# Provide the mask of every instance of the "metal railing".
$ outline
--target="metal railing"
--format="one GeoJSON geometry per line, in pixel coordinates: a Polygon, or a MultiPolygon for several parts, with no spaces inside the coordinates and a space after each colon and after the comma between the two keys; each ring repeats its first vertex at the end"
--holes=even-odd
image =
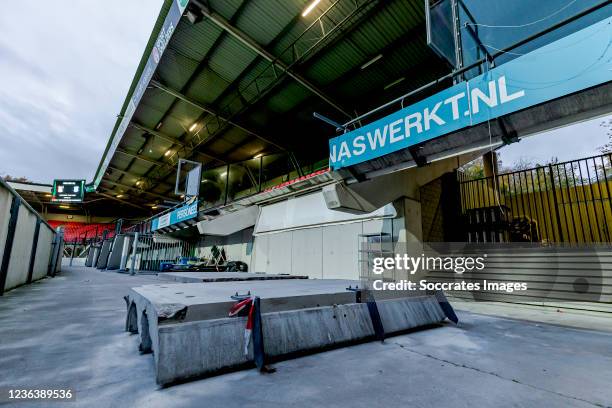
{"type": "Polygon", "coordinates": [[[501,241],[524,242],[587,243],[612,242],[612,155],[607,153],[602,155],[558,163],[472,180],[460,176],[460,198],[463,218],[465,222],[467,237],[469,242],[492,242],[501,241]]]}
{"type": "MultiPolygon", "coordinates": [[[[195,257],[196,243],[158,235],[150,234],[139,234],[135,253],[134,266],[137,271],[162,271],[162,263],[176,263],[180,257],[191,258],[195,257]]],[[[133,253],[128,260],[127,265],[132,265],[133,253]]]]}

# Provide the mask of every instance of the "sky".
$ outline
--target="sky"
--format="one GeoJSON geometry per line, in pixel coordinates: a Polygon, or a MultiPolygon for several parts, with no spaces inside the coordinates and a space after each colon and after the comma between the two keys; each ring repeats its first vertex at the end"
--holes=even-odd
{"type": "Polygon", "coordinates": [[[3,3],[0,18],[0,175],[24,176],[32,181],[49,183],[56,178],[81,178],[91,181],[116,120],[162,4],[163,0],[81,0],[77,1],[61,0],[48,1],[34,0],[21,0],[3,3]]]}
{"type": "MultiPolygon", "coordinates": [[[[78,1],[58,0],[51,1],[22,0],[4,3],[0,18],[0,174],[27,178],[31,181],[49,183],[58,178],[92,179],[119,112],[161,6],[163,0],[82,0],[78,1]]],[[[603,118],[529,138],[501,150],[500,156],[506,166],[522,158],[538,162],[545,162],[553,156],[566,160],[596,154],[598,146],[605,144],[608,138],[606,130],[599,125],[603,118]]]]}

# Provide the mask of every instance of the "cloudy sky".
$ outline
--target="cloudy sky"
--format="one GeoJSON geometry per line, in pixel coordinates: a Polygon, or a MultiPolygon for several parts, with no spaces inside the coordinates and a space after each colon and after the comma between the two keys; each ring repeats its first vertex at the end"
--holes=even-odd
{"type": "MultiPolygon", "coordinates": [[[[82,178],[91,181],[120,109],[163,0],[91,0],[69,1],[20,0],[3,3],[0,25],[0,175],[24,176],[33,181],[50,183],[54,178],[82,178]]],[[[606,143],[607,135],[599,120],[549,133],[545,136],[526,139],[503,150],[501,154],[504,164],[510,164],[522,157],[538,162],[557,156],[562,160],[581,157],[595,153],[596,147],[606,143]]]]}
{"type": "Polygon", "coordinates": [[[82,0],[78,1],[62,0],[47,1],[35,0],[22,0],[3,3],[0,18],[0,175],[24,176],[33,181],[50,182],[55,178],[83,178],[91,181],[162,4],[162,0],[82,0]]]}

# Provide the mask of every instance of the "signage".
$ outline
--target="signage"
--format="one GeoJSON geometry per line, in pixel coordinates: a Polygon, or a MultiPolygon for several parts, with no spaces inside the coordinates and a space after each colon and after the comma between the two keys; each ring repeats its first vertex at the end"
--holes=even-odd
{"type": "Polygon", "coordinates": [[[184,221],[191,219],[196,217],[198,212],[198,204],[197,200],[193,200],[193,202],[189,204],[184,205],[170,212],[160,216],[152,220],[151,226],[151,230],[153,231],[184,221]]]}
{"type": "Polygon", "coordinates": [[[612,18],[608,18],[504,64],[466,82],[462,82],[410,106],[358,129],[330,139],[330,168],[335,170],[373,159],[443,135],[585,89],[607,82],[612,79],[610,60],[612,56],[610,37],[612,18]]]}
{"type": "Polygon", "coordinates": [[[51,201],[58,202],[82,202],[84,197],[85,187],[85,180],[54,180],[53,185],[52,193],[52,197],[51,201]]]}
{"type": "Polygon", "coordinates": [[[147,62],[134,91],[129,101],[120,123],[112,137],[111,142],[108,149],[105,153],[103,161],[96,175],[93,183],[96,190],[118,145],[129,125],[136,108],[149,84],[164,52],[177,26],[184,11],[188,4],[189,0],[175,0],[172,3],[147,62]]]}

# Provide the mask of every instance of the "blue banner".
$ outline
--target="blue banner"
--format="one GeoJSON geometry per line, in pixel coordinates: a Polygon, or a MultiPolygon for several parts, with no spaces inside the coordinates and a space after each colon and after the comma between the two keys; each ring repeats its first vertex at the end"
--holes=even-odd
{"type": "Polygon", "coordinates": [[[191,219],[196,217],[198,212],[198,203],[195,199],[194,202],[190,204],[184,205],[172,211],[154,219],[151,222],[151,230],[153,231],[184,221],[191,219]]]}
{"type": "Polygon", "coordinates": [[[330,167],[334,170],[364,162],[420,143],[477,124],[610,81],[612,77],[611,50],[612,18],[608,18],[506,63],[466,82],[460,83],[410,106],[358,129],[330,139],[330,167]]]}

